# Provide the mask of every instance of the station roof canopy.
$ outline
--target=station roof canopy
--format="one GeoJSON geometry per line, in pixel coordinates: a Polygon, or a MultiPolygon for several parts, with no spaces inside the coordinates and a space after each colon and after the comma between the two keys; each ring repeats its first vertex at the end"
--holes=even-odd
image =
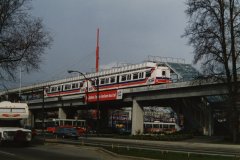
{"type": "Polygon", "coordinates": [[[171,70],[172,77],[170,77],[174,80],[180,80],[185,81],[192,80],[199,76],[199,72],[190,64],[179,63],[169,62],[165,62],[165,66],[166,64],[171,70]]]}

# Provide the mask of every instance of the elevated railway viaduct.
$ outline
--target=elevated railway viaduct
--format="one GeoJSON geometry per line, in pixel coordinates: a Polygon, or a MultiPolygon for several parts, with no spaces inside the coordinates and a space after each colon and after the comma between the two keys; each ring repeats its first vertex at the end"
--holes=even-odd
{"type": "MultiPolygon", "coordinates": [[[[32,114],[29,118],[28,124],[34,126],[37,121],[41,121],[41,119],[46,118],[46,115],[54,113],[56,118],[75,118],[76,114],[79,110],[97,109],[97,119],[100,123],[102,128],[107,126],[107,120],[109,117],[109,110],[120,109],[126,107],[132,108],[131,121],[131,133],[135,134],[143,132],[143,128],[144,114],[143,107],[148,106],[153,106],[172,107],[175,112],[179,115],[184,115],[184,127],[191,129],[196,130],[205,135],[209,135],[210,136],[219,132],[214,127],[214,116],[217,112],[226,110],[228,107],[225,102],[225,96],[227,92],[226,86],[222,83],[210,82],[201,82],[192,80],[184,81],[179,81],[190,75],[189,74],[189,65],[169,64],[167,64],[172,69],[173,75],[175,74],[177,80],[172,83],[155,85],[148,85],[140,87],[135,87],[123,89],[120,89],[116,92],[112,92],[105,95],[101,92],[97,93],[100,99],[91,101],[85,99],[86,95],[82,94],[68,95],[61,95],[53,97],[44,97],[44,91],[47,84],[45,83],[24,87],[21,88],[21,101],[24,101],[28,103],[32,114]],[[186,70],[185,73],[177,69],[179,68],[186,70]],[[107,96],[107,100],[102,100],[103,96],[107,96]],[[188,70],[183,69],[184,65],[188,70]],[[108,98],[111,96],[116,98],[108,98]]],[[[19,88],[0,92],[2,100],[19,101],[19,88]]]]}
{"type": "MultiPolygon", "coordinates": [[[[86,110],[94,108],[100,110],[102,124],[108,123],[102,119],[108,115],[107,111],[110,109],[118,109],[124,107],[132,107],[132,134],[136,134],[137,130],[143,132],[143,124],[144,116],[143,107],[156,105],[161,106],[170,106],[178,113],[184,115],[185,123],[188,127],[193,128],[206,135],[210,136],[214,134],[214,126],[213,115],[216,110],[225,110],[227,106],[224,101],[224,96],[228,93],[225,85],[221,83],[204,82],[190,81],[185,82],[181,82],[157,85],[138,87],[125,89],[121,89],[122,99],[107,101],[102,101],[87,103],[84,100],[83,95],[74,95],[45,98],[43,96],[43,89],[42,87],[26,90],[22,93],[25,98],[25,100],[29,105],[32,114],[29,121],[29,124],[34,125],[34,121],[39,118],[37,114],[44,112],[45,114],[50,111],[56,111],[58,115],[58,118],[73,118],[77,110],[86,110]]],[[[11,100],[17,99],[18,95],[17,91],[8,92],[8,99],[11,100]]]]}

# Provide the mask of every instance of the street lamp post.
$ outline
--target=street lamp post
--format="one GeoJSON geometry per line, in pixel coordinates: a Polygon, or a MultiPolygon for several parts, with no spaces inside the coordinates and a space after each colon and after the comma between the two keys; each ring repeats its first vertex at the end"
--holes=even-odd
{"type": "MultiPolygon", "coordinates": [[[[86,98],[85,101],[87,105],[88,103],[88,81],[89,79],[84,75],[86,74],[81,73],[83,72],[72,70],[68,70],[68,73],[77,73],[83,76],[86,81],[87,81],[86,94],[86,98]]],[[[86,134],[85,134],[87,138],[87,134],[88,130],[87,132],[88,128],[87,123],[86,126],[86,134]]],[[[78,114],[78,116],[79,116],[79,115],[78,114]]]]}
{"type": "MultiPolygon", "coordinates": [[[[99,127],[99,122],[100,118],[98,117],[100,117],[99,112],[100,108],[99,110],[99,79],[97,76],[96,80],[97,88],[97,133],[99,130],[100,125],[99,127]]],[[[72,70],[68,70],[68,73],[75,73],[73,72],[78,73],[81,75],[85,78],[86,81],[87,79],[87,86],[86,99],[87,97],[86,101],[88,104],[88,81],[91,79],[89,79],[84,75],[86,74],[81,73],[83,72],[72,70]]]]}
{"type": "Polygon", "coordinates": [[[68,70],[68,73],[78,73],[84,77],[87,82],[86,93],[86,99],[85,100],[87,104],[88,102],[88,81],[89,79],[84,75],[86,74],[81,73],[83,72],[72,70],[68,70]]]}
{"type": "Polygon", "coordinates": [[[44,133],[45,125],[45,96],[44,91],[45,93],[45,87],[43,87],[42,90],[43,90],[42,93],[42,128],[43,140],[45,143],[45,131],[44,133]]]}

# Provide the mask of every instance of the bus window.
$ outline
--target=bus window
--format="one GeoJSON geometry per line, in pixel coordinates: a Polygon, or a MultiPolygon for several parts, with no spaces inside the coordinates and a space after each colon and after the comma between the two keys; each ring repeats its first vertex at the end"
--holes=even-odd
{"type": "Polygon", "coordinates": [[[72,121],[65,121],[65,124],[63,125],[69,126],[73,126],[73,125],[72,121]]]}
{"type": "Polygon", "coordinates": [[[13,108],[12,111],[12,113],[25,113],[25,111],[26,113],[25,108],[13,108]]]}
{"type": "Polygon", "coordinates": [[[145,128],[152,128],[152,125],[150,124],[145,124],[145,128]]]}
{"type": "Polygon", "coordinates": [[[159,124],[153,124],[153,128],[159,128],[159,124]]]}
{"type": "Polygon", "coordinates": [[[169,125],[169,128],[174,129],[175,127],[175,125],[169,125]]]}
{"type": "Polygon", "coordinates": [[[163,124],[163,128],[166,129],[168,128],[168,125],[167,124],[163,124]]]}

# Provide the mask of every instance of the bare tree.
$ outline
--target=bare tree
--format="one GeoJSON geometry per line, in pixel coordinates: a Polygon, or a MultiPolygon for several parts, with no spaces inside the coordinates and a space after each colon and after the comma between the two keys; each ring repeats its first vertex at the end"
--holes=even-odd
{"type": "Polygon", "coordinates": [[[50,46],[52,39],[49,33],[45,29],[41,19],[30,16],[29,12],[31,8],[30,5],[29,0],[1,0],[0,3],[0,79],[5,80],[11,78],[15,78],[16,72],[19,68],[19,64],[27,73],[33,69],[38,69],[41,61],[41,57],[44,53],[45,49],[50,46]]]}
{"type": "Polygon", "coordinates": [[[229,101],[228,106],[228,110],[231,116],[231,129],[234,142],[237,142],[237,135],[239,132],[239,112],[236,101],[237,101],[238,91],[237,75],[240,50],[240,7],[239,0],[187,0],[186,4],[188,9],[185,11],[189,18],[189,22],[187,27],[186,27],[184,36],[189,37],[189,44],[193,46],[194,50],[194,63],[201,63],[202,70],[205,76],[217,79],[223,81],[227,85],[229,101]]]}

